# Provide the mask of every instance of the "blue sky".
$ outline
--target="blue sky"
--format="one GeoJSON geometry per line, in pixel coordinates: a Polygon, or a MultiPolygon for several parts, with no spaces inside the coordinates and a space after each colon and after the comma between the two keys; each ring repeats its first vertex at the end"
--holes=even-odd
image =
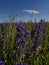
{"type": "Polygon", "coordinates": [[[34,16],[34,13],[32,17],[33,21],[34,19],[39,20],[41,18],[48,20],[49,20],[49,0],[0,0],[0,22],[2,22],[6,20],[7,19],[8,21],[8,16],[11,11],[13,12],[13,14],[17,15],[15,14],[19,15],[15,18],[18,20],[22,19],[23,21],[28,20],[30,20],[31,18],[31,14],[26,12],[21,11],[24,10],[36,10],[40,12],[39,14],[35,14],[34,16]]]}

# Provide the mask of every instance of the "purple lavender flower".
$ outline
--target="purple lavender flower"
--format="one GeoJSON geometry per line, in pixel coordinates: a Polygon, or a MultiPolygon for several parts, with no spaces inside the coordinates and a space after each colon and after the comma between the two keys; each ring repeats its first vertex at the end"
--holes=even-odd
{"type": "Polygon", "coordinates": [[[25,29],[25,25],[22,23],[17,23],[16,26],[18,28],[25,29]]]}
{"type": "Polygon", "coordinates": [[[30,34],[30,31],[28,30],[25,32],[28,34],[30,34]]]}
{"type": "Polygon", "coordinates": [[[20,26],[22,29],[25,29],[25,26],[22,22],[20,26]]]}
{"type": "Polygon", "coordinates": [[[44,25],[45,25],[42,19],[39,24],[40,25],[40,29],[39,38],[42,43],[44,32],[44,25]]]}
{"type": "Polygon", "coordinates": [[[38,23],[35,23],[35,27],[34,36],[33,44],[34,43],[36,47],[35,48],[40,44],[41,44],[43,40],[44,28],[44,22],[42,20],[38,23]]]}
{"type": "Polygon", "coordinates": [[[21,41],[21,38],[20,37],[16,37],[16,41],[19,42],[21,41]]]}
{"type": "Polygon", "coordinates": [[[18,50],[17,52],[19,57],[21,54],[21,50],[18,50]]]}
{"type": "Polygon", "coordinates": [[[26,53],[26,50],[22,49],[24,50],[21,50],[21,53],[24,54],[26,53]]]}
{"type": "Polygon", "coordinates": [[[20,27],[20,23],[17,23],[16,26],[17,28],[20,27]]]}
{"type": "Polygon", "coordinates": [[[22,49],[24,50],[18,50],[17,54],[18,52],[18,56],[19,56],[24,53],[26,53],[26,50],[22,49]]]}
{"type": "Polygon", "coordinates": [[[16,44],[16,49],[19,49],[19,43],[16,44]]]}
{"type": "Polygon", "coordinates": [[[25,35],[26,34],[24,30],[22,29],[20,29],[20,33],[21,31],[22,35],[25,35]]]}
{"type": "MultiPolygon", "coordinates": [[[[25,25],[22,23],[18,23],[17,27],[16,25],[17,30],[17,34],[18,34],[19,31],[20,35],[21,36],[18,35],[15,37],[17,38],[20,37],[21,39],[21,41],[19,41],[20,45],[19,45],[17,41],[16,45],[16,48],[18,48],[17,51],[18,58],[21,58],[21,54],[24,55],[22,54],[26,54],[26,46],[27,48],[26,40],[31,38],[30,33],[32,33],[28,30],[25,30],[25,25]]],[[[22,59],[24,59],[24,56],[22,56],[22,59]]],[[[32,49],[30,48],[29,47],[30,50],[29,51],[32,49]]],[[[18,40],[19,40],[20,39],[18,39],[18,40]]],[[[29,46],[29,45],[28,44],[28,46],[29,46]]],[[[23,65],[23,64],[22,63],[22,65],[23,65]]],[[[17,39],[16,39],[16,40],[17,40],[17,39]]]]}
{"type": "Polygon", "coordinates": [[[26,38],[29,39],[32,37],[29,35],[27,35],[26,38]]]}
{"type": "Polygon", "coordinates": [[[36,32],[39,31],[39,23],[35,23],[35,26],[36,32]]]}
{"type": "Polygon", "coordinates": [[[43,36],[41,34],[39,37],[40,42],[41,41],[43,40],[43,36]]]}
{"type": "Polygon", "coordinates": [[[22,48],[26,47],[26,44],[24,43],[22,43],[22,48]]]}
{"type": "Polygon", "coordinates": [[[34,33],[36,37],[38,34],[38,32],[36,31],[34,33]]]}
{"type": "Polygon", "coordinates": [[[25,42],[26,40],[25,36],[23,39],[22,37],[22,42],[25,42]]]}

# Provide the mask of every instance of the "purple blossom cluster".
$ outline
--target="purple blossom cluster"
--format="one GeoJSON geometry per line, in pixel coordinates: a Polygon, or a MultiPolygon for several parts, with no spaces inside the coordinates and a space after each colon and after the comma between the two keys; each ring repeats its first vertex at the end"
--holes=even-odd
{"type": "Polygon", "coordinates": [[[38,46],[41,46],[43,40],[44,30],[45,23],[44,20],[42,20],[38,23],[35,22],[35,26],[34,37],[34,43],[36,47],[35,48],[38,46]]]}
{"type": "Polygon", "coordinates": [[[17,45],[16,43],[16,48],[19,48],[20,45],[24,46],[25,46],[26,38],[25,27],[25,25],[21,23],[17,23],[16,27],[17,29],[16,41],[17,45]],[[23,45],[22,44],[23,41],[23,45]]]}
{"type": "Polygon", "coordinates": [[[40,29],[39,33],[40,31],[39,35],[39,39],[42,43],[44,33],[44,29],[45,23],[42,19],[39,24],[40,28],[40,29]]]}
{"type": "MultiPolygon", "coordinates": [[[[30,33],[30,31],[29,30],[25,30],[25,25],[22,23],[17,23],[16,26],[17,33],[16,38],[16,46],[18,57],[24,60],[22,61],[24,61],[25,54],[27,53],[27,47],[29,43],[30,42],[26,40],[29,40],[31,38],[30,33]],[[22,58],[21,57],[22,55],[22,58]]],[[[29,46],[28,49],[30,49],[29,46]]]]}
{"type": "Polygon", "coordinates": [[[16,40],[16,46],[18,58],[21,59],[21,56],[26,53],[25,46],[26,48],[26,42],[25,44],[26,40],[26,37],[25,26],[23,23],[17,23],[16,26],[17,31],[16,40]]]}

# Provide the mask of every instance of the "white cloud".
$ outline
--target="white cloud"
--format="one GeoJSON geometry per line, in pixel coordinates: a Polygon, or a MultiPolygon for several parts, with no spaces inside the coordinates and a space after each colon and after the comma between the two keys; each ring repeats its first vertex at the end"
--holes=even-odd
{"type": "Polygon", "coordinates": [[[38,14],[39,12],[40,11],[32,10],[24,10],[22,11],[27,12],[33,14],[38,14]]]}

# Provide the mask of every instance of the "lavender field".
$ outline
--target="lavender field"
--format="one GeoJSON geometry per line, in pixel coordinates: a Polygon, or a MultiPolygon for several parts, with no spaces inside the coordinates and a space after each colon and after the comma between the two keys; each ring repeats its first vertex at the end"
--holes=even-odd
{"type": "Polygon", "coordinates": [[[4,23],[0,23],[0,65],[49,65],[49,22],[45,22],[44,20],[40,20],[39,22],[34,22],[36,23],[30,22],[26,23],[22,22],[18,22],[12,23],[13,22],[7,23],[8,22],[4,23]]]}

